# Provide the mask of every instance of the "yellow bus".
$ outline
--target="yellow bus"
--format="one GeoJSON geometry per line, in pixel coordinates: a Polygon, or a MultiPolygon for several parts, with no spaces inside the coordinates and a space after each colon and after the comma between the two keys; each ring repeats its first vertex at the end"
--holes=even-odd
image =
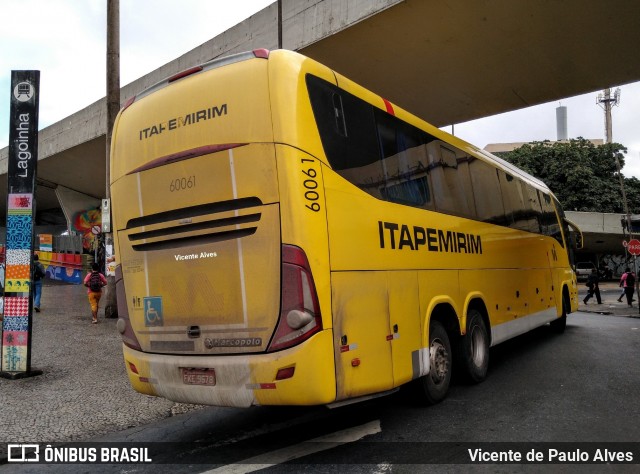
{"type": "Polygon", "coordinates": [[[127,102],[116,119],[111,150],[111,186],[117,269],[118,329],[122,335],[125,365],[132,386],[139,392],[182,402],[223,406],[340,404],[386,394],[408,383],[429,404],[445,398],[453,370],[478,383],[486,377],[490,347],[546,323],[563,332],[567,314],[577,309],[577,286],[571,266],[570,229],[556,198],[542,182],[502,160],[432,126],[319,63],[294,52],[257,50],[206,63],[155,85],[127,102]]]}

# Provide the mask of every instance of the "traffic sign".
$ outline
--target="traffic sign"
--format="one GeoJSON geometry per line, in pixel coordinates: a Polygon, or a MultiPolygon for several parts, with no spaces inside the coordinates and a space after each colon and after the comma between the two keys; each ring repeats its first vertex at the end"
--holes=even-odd
{"type": "Polygon", "coordinates": [[[627,249],[629,253],[635,256],[640,255],[640,241],[636,239],[631,239],[628,244],[627,249]]]}

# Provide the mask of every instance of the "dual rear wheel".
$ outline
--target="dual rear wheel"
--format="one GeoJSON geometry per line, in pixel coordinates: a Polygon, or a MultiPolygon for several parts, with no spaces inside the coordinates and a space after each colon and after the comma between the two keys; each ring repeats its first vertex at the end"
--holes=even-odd
{"type": "Polygon", "coordinates": [[[457,349],[457,360],[465,378],[470,381],[476,383],[482,382],[486,377],[489,360],[489,337],[486,325],[480,312],[474,308],[468,311],[467,320],[467,330],[465,335],[461,337],[457,349]]]}
{"type": "MultiPolygon", "coordinates": [[[[430,372],[416,381],[418,385],[421,398],[428,404],[434,404],[440,402],[446,397],[451,379],[454,357],[456,370],[467,380],[474,383],[482,382],[486,378],[489,362],[489,352],[490,342],[488,329],[481,312],[476,309],[470,309],[467,315],[466,334],[456,339],[453,353],[449,334],[442,323],[437,320],[431,320],[429,335],[429,354],[430,372]]],[[[550,323],[552,328],[555,332],[561,333],[565,330],[567,315],[570,311],[568,296],[564,293],[562,304],[562,316],[550,323]]]]}
{"type": "MultiPolygon", "coordinates": [[[[449,335],[441,322],[433,319],[430,324],[429,339],[429,355],[430,369],[428,374],[417,380],[422,397],[427,404],[434,404],[440,402],[446,397],[451,379],[454,355],[449,335]]],[[[466,334],[458,339],[455,348],[456,367],[470,380],[477,383],[482,381],[486,377],[489,359],[489,338],[486,326],[480,312],[473,309],[468,312],[466,334]]]]}

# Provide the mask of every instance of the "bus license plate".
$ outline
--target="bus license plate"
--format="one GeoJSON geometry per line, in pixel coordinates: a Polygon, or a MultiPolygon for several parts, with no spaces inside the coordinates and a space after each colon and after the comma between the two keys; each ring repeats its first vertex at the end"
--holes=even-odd
{"type": "Polygon", "coordinates": [[[212,386],[216,384],[215,370],[213,369],[182,368],[182,378],[184,384],[195,385],[208,385],[212,386]]]}

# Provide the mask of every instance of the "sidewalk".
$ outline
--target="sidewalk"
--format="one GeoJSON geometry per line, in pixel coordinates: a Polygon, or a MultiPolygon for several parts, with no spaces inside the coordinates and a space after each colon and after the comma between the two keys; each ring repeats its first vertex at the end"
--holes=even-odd
{"type": "Polygon", "coordinates": [[[633,307],[629,307],[624,297],[620,303],[616,300],[620,296],[621,290],[617,282],[605,282],[599,284],[601,295],[602,304],[597,304],[597,300],[595,296],[591,297],[586,305],[583,302],[588,290],[583,282],[578,282],[579,298],[579,311],[609,315],[640,318],[640,314],[638,306],[637,295],[634,296],[633,307]]]}
{"type": "Polygon", "coordinates": [[[100,435],[157,421],[199,407],[192,405],[177,404],[164,399],[140,394],[132,390],[125,372],[120,335],[116,329],[116,319],[104,319],[104,295],[99,314],[99,324],[91,324],[91,313],[85,287],[46,281],[43,289],[41,313],[33,313],[31,368],[44,371],[42,375],[14,380],[0,378],[0,460],[6,457],[6,443],[31,442],[61,442],[85,440],[100,435]]]}

